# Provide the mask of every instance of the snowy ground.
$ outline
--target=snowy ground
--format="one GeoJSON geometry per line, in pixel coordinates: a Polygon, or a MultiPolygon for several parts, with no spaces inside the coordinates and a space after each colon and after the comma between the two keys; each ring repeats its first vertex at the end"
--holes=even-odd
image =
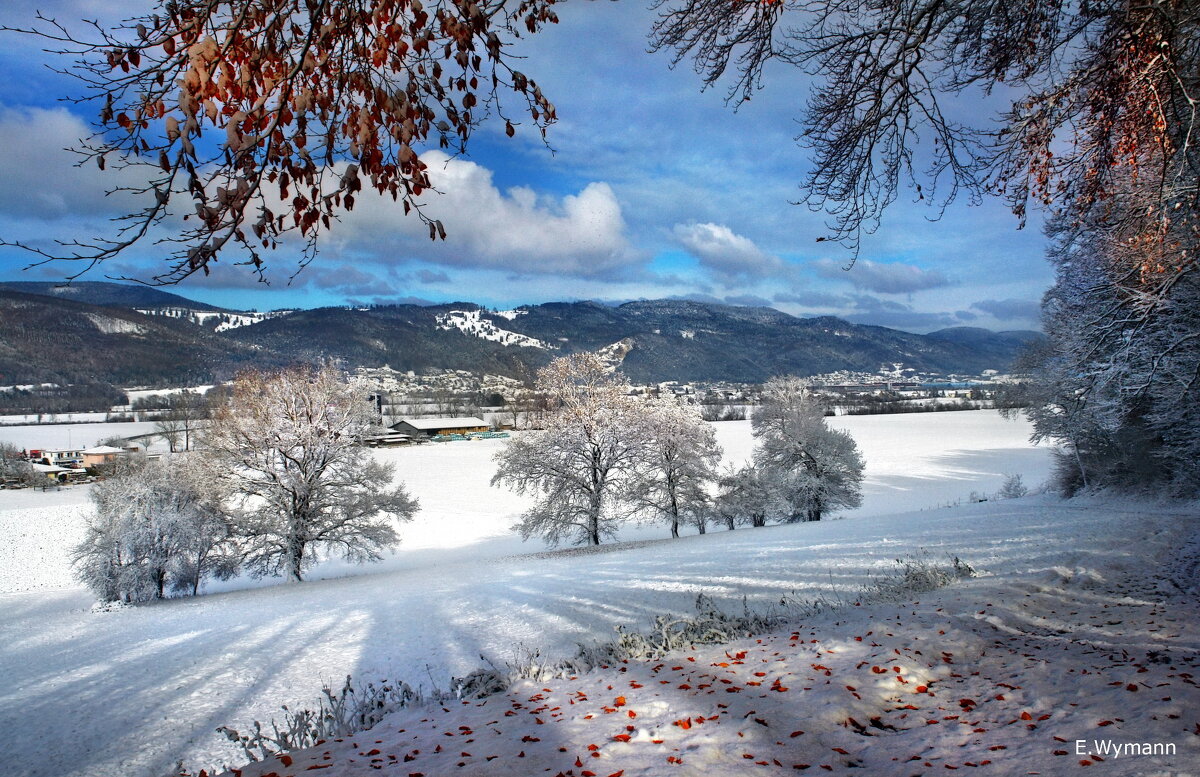
{"type": "MultiPolygon", "coordinates": [[[[962,587],[955,640],[987,640],[957,632],[984,622],[965,615],[978,610],[972,597],[1001,598],[985,585],[1044,585],[1053,597],[1072,602],[1087,589],[1053,582],[1051,568],[1091,568],[1122,585],[1122,553],[1141,553],[1126,528],[1155,532],[1145,551],[1153,556],[1173,536],[1152,516],[1129,522],[1121,513],[1036,499],[931,510],[976,492],[996,491],[1006,473],[1020,473],[1034,486],[1048,471],[1048,453],[1025,442],[1028,428],[985,411],[907,416],[845,417],[835,421],[855,434],[869,464],[865,503],[853,519],[661,540],[663,527],[633,528],[622,537],[633,544],[596,553],[529,554],[539,547],[520,543],[507,529],[525,501],[487,484],[494,469],[489,457],[504,441],[462,442],[385,451],[424,507],[417,520],[403,528],[403,550],[380,565],[364,569],[327,563],[315,577],[330,578],[297,586],[234,581],[218,594],[109,613],[89,613],[91,599],[69,580],[62,548],[75,538],[87,495],[84,489],[49,494],[55,503],[34,508],[30,492],[0,492],[0,528],[41,527],[0,548],[0,587],[56,589],[0,594],[0,675],[18,680],[0,688],[0,774],[160,777],[180,758],[190,764],[236,763],[239,754],[213,732],[218,724],[241,726],[273,716],[281,704],[310,704],[323,681],[338,685],[348,672],[363,679],[390,677],[428,686],[480,666],[480,654],[503,663],[523,643],[552,656],[572,653],[576,642],[606,639],[618,623],[637,626],[658,612],[689,610],[696,593],[705,592],[728,604],[767,603],[792,590],[850,592],[893,559],[921,548],[958,554],[993,574],[962,587]]],[[[752,445],[745,422],[716,425],[730,459],[747,456],[752,445]]],[[[534,770],[485,761],[462,774],[533,774],[564,769],[547,761],[534,770]]],[[[926,615],[904,639],[926,638],[940,616],[926,615]]],[[[858,615],[844,626],[860,636],[874,627],[858,615]]],[[[831,623],[810,626],[829,631],[828,639],[851,640],[831,623]]],[[[886,609],[868,612],[880,622],[899,613],[886,609]]],[[[1184,622],[1194,638],[1195,620],[1190,613],[1184,622]]],[[[1145,642],[1140,631],[1121,639],[1145,642]]]]}
{"type": "MultiPolygon", "coordinates": [[[[22,425],[0,426],[0,442],[7,442],[23,449],[80,449],[94,446],[111,437],[126,438],[155,432],[155,422],[112,422],[108,423],[92,423],[30,424],[22,425]]],[[[155,450],[165,450],[166,446],[153,445],[155,450]]]]}
{"type": "MultiPolygon", "coordinates": [[[[980,577],[902,601],[879,604],[846,602],[846,606],[775,633],[597,670],[578,677],[521,683],[507,693],[479,700],[401,710],[365,732],[243,768],[239,777],[298,777],[316,769],[328,777],[367,775],[564,775],[568,777],[725,776],[826,771],[842,774],[922,775],[962,769],[986,775],[1073,774],[1085,766],[1110,775],[1189,775],[1200,765],[1200,640],[1196,577],[1200,556],[1197,511],[1169,514],[1141,504],[1065,504],[1043,498],[804,528],[813,540],[826,540],[824,559],[854,568],[862,530],[895,528],[902,544],[934,529],[948,551],[971,552],[988,563],[980,577]]],[[[785,541],[770,543],[801,564],[806,559],[785,541]]]]}

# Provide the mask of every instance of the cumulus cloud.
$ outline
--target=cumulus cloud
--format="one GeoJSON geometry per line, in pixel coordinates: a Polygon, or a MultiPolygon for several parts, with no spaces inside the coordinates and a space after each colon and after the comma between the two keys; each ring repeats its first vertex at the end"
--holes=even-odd
{"type": "Polygon", "coordinates": [[[619,202],[608,183],[592,182],[577,193],[559,197],[541,196],[522,186],[503,191],[496,187],[491,170],[470,161],[452,158],[437,150],[423,153],[435,190],[424,197],[423,211],[428,217],[442,221],[448,234],[445,241],[429,241],[427,227],[413,216],[405,216],[389,197],[362,196],[354,212],[346,214],[330,235],[344,251],[364,251],[379,259],[397,258],[398,242],[405,257],[454,266],[506,270],[521,274],[550,274],[595,277],[616,277],[644,260],[630,249],[619,202]]]}
{"type": "Polygon", "coordinates": [[[676,224],[673,231],[677,241],[706,268],[728,279],[758,279],[777,274],[786,267],[782,260],[761,250],[752,240],[735,233],[726,226],[713,223],[676,224]]]}
{"type": "Polygon", "coordinates": [[[977,301],[970,306],[1001,321],[1020,320],[1038,320],[1040,313],[1040,305],[1035,301],[1010,298],[1002,300],[988,299],[977,301]]]}
{"type": "Polygon", "coordinates": [[[822,277],[849,282],[857,288],[884,294],[906,294],[950,285],[950,281],[939,271],[922,269],[914,265],[902,263],[883,263],[860,259],[847,271],[846,265],[827,258],[814,261],[811,267],[822,277]]]}

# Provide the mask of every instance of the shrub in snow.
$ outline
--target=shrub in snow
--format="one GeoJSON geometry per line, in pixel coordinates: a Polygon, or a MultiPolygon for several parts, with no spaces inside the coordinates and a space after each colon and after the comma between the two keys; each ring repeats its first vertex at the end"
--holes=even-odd
{"type": "Polygon", "coordinates": [[[1000,499],[1010,499],[1025,497],[1029,492],[1028,488],[1024,485],[1021,474],[1008,474],[996,496],[1000,499]]]}
{"type": "Polygon", "coordinates": [[[240,747],[251,761],[259,761],[284,752],[312,747],[320,741],[346,736],[371,728],[390,713],[420,701],[422,696],[405,683],[370,683],[356,688],[348,675],[342,688],[336,692],[325,684],[316,709],[291,710],[285,704],[282,723],[272,720],[268,730],[258,721],[254,721],[253,731],[243,734],[227,725],[216,729],[240,747]]]}
{"type": "Polygon", "coordinates": [[[755,466],[760,468],[762,478],[774,488],[789,509],[785,521],[820,521],[826,510],[844,507],[852,508],[860,505],[864,463],[853,439],[848,433],[832,429],[826,423],[824,406],[810,391],[806,382],[793,377],[768,380],[763,389],[763,403],[757,407],[752,418],[753,432],[760,442],[755,452],[755,466]]]}
{"type": "Polygon", "coordinates": [[[229,528],[220,511],[220,491],[218,485],[204,475],[204,470],[183,457],[169,462],[132,459],[109,478],[93,487],[91,497],[96,509],[85,530],[85,538],[74,550],[76,576],[103,602],[141,602],[163,598],[168,589],[195,594],[205,576],[229,577],[237,571],[239,557],[231,541],[229,528]]]}
{"type": "Polygon", "coordinates": [[[691,409],[670,400],[646,404],[644,428],[647,434],[642,452],[627,486],[625,495],[634,509],[652,520],[663,520],[669,525],[672,537],[678,537],[681,523],[693,523],[703,535],[711,508],[707,486],[716,476],[716,466],[721,456],[721,449],[717,446],[714,430],[691,409]]]}
{"type": "Polygon", "coordinates": [[[374,424],[374,411],[359,388],[349,385],[333,367],[300,366],[274,373],[252,372],[238,376],[227,401],[216,410],[205,436],[205,457],[231,488],[230,512],[236,531],[243,540],[247,569],[256,576],[283,574],[297,582],[321,549],[358,562],[381,560],[381,550],[399,542],[393,521],[411,519],[419,505],[401,486],[390,488],[395,468],[376,461],[357,441],[358,433],[374,424]]]}
{"type": "Polygon", "coordinates": [[[646,435],[644,410],[628,396],[622,384],[595,353],[584,353],[558,358],[538,372],[537,387],[551,402],[542,430],[514,439],[495,456],[498,468],[491,483],[507,485],[519,493],[534,494],[538,499],[514,527],[524,539],[538,535],[554,546],[566,541],[576,544],[599,545],[603,536],[612,536],[623,517],[619,497],[642,457],[646,435]]]}
{"type": "Polygon", "coordinates": [[[895,559],[896,569],[890,574],[873,582],[864,588],[864,598],[880,601],[889,601],[909,598],[913,595],[938,589],[958,580],[975,577],[977,573],[973,567],[954,556],[948,565],[940,565],[931,561],[926,553],[902,559],[895,559]]]}

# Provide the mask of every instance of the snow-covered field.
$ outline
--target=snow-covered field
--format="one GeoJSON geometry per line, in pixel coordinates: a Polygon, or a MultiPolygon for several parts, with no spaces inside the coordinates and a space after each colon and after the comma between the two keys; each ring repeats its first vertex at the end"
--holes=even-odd
{"type": "MultiPolygon", "coordinates": [[[[104,423],[40,424],[32,423],[22,425],[0,426],[0,442],[7,442],[23,449],[64,449],[92,447],[101,441],[114,437],[126,438],[155,433],[155,422],[110,422],[104,423]]],[[[156,450],[160,447],[165,451],[165,446],[158,445],[156,440],[150,440],[156,450]]],[[[104,414],[98,414],[102,419],[104,414]]]]}
{"type": "MultiPolygon", "coordinates": [[[[791,591],[849,593],[897,557],[920,549],[960,555],[991,575],[953,589],[956,610],[926,612],[891,643],[912,664],[916,640],[932,639],[943,616],[966,650],[978,650],[1012,620],[988,621],[983,596],[1015,618],[1024,593],[1069,601],[1076,617],[1100,613],[1101,602],[1139,608],[1155,591],[1105,598],[1084,586],[1091,570],[1107,581],[1166,551],[1181,520],[1160,518],[1139,506],[1082,508],[1046,497],[933,510],[975,492],[994,492],[1009,472],[1036,486],[1048,473],[1048,451],[1027,445],[1028,427],[984,411],[908,416],[845,417],[834,420],[856,436],[868,463],[864,505],[845,520],[662,540],[664,527],[631,527],[621,538],[631,543],[599,552],[543,554],[540,546],[522,543],[507,529],[526,501],[490,485],[492,455],[504,441],[465,442],[382,451],[423,504],[418,519],[402,528],[402,549],[382,564],[364,568],[327,563],[304,585],[232,581],[212,595],[107,613],[90,613],[91,598],[70,580],[65,550],[77,540],[86,506],[86,488],[49,493],[0,492],[0,531],[17,539],[0,546],[0,591],[0,654],[0,731],[0,775],[161,776],[179,759],[196,766],[238,762],[239,754],[213,731],[219,724],[239,727],[274,716],[280,704],[310,705],[323,681],[338,685],[347,673],[359,678],[397,678],[428,687],[480,666],[480,655],[503,663],[523,644],[550,656],[570,654],[577,642],[606,639],[615,625],[641,626],[656,612],[689,610],[697,592],[708,593],[727,605],[766,604],[791,591]]],[[[535,774],[566,769],[555,746],[535,763],[472,762],[465,772],[448,763],[393,773],[535,774]]],[[[814,625],[855,655],[872,645],[846,642],[898,615],[897,609],[875,608],[814,625]]],[[[753,445],[745,422],[716,425],[728,459],[745,458],[753,445]]],[[[1048,709],[1060,703],[1070,687],[1060,684],[1019,694],[1048,709]]],[[[643,717],[662,724],[682,706],[644,699],[643,717]]],[[[573,719],[555,737],[614,736],[573,719]]],[[[632,761],[628,774],[663,774],[666,760],[632,761]]],[[[694,757],[681,774],[735,774],[694,757]]],[[[823,732],[826,716],[792,711],[823,732]]],[[[1161,637],[1135,632],[1121,639],[1154,645],[1161,637]]],[[[1058,622],[1039,609],[1035,625],[1044,632],[1058,622]]],[[[696,728],[704,737],[683,744],[703,748],[716,727],[696,728]]],[[[901,670],[914,676],[943,670],[913,665],[901,670]]],[[[1196,649],[1193,611],[1184,622],[1196,649]]],[[[728,755],[729,743],[717,736],[710,744],[728,755]]],[[[1003,658],[988,658],[999,673],[1003,658]]]]}

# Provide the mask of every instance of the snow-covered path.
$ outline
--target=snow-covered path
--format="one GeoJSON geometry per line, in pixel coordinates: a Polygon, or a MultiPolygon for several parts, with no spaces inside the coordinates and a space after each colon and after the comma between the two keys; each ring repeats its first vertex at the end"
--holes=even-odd
{"type": "MultiPolygon", "coordinates": [[[[480,654],[502,663],[523,644],[552,656],[572,653],[576,642],[608,638],[616,624],[637,626],[658,612],[689,610],[697,592],[707,592],[727,604],[767,603],[792,590],[850,591],[896,557],[922,547],[956,553],[983,566],[1050,564],[1079,545],[1078,523],[1036,508],[993,515],[980,505],[891,517],[882,514],[932,506],[997,488],[1004,472],[1022,472],[1033,485],[1047,472],[1047,454],[1023,442],[1028,428],[995,420],[995,413],[948,413],[935,415],[835,419],[855,431],[868,462],[865,506],[854,519],[658,541],[662,527],[632,529],[626,536],[634,546],[536,557],[507,530],[524,501],[487,485],[498,440],[390,451],[402,477],[423,502],[419,520],[404,528],[402,551],[377,567],[365,569],[328,564],[315,576],[331,578],[298,586],[230,584],[223,593],[108,613],[90,613],[90,597],[63,578],[67,565],[54,562],[52,548],[68,546],[78,534],[78,516],[70,505],[6,510],[3,498],[29,500],[37,495],[0,493],[0,524],[27,529],[36,519],[40,561],[30,564],[26,546],[0,548],[0,580],[33,579],[58,590],[0,594],[0,676],[15,679],[0,688],[0,773],[7,775],[160,777],[180,758],[192,766],[236,761],[240,754],[213,732],[219,724],[239,727],[274,716],[280,704],[310,705],[323,681],[338,685],[348,672],[362,679],[385,677],[438,685],[481,665],[480,654]]],[[[717,426],[728,458],[745,457],[751,446],[746,423],[717,426]]]]}

